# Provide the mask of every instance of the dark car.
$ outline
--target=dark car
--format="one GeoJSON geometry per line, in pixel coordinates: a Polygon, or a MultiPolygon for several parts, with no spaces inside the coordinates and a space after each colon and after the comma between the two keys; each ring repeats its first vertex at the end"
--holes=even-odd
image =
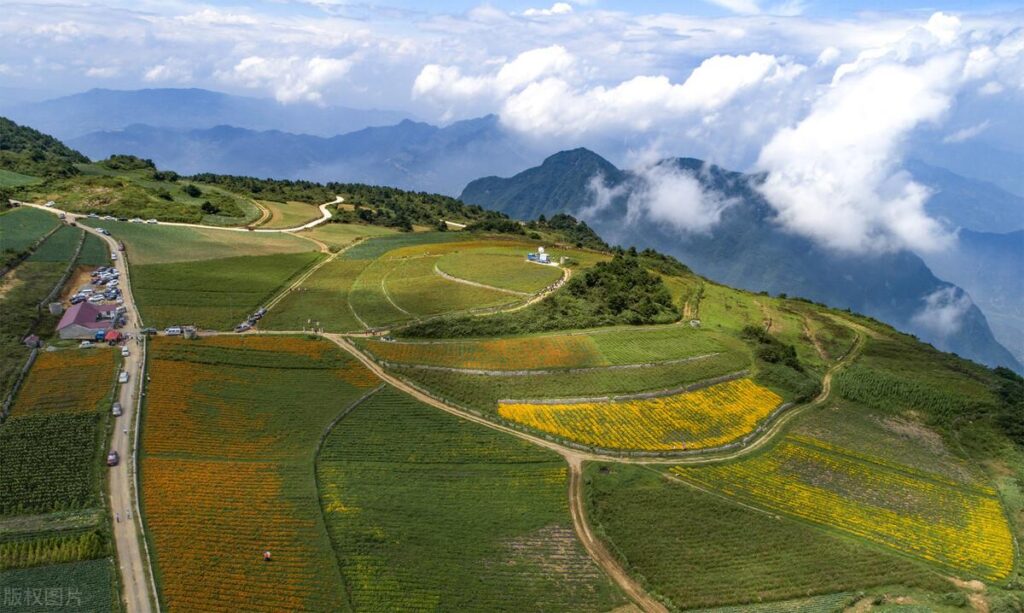
{"type": "Polygon", "coordinates": [[[119,453],[115,450],[111,450],[107,457],[107,465],[111,467],[118,465],[119,461],[119,453]]]}
{"type": "Polygon", "coordinates": [[[141,334],[149,336],[156,335],[158,332],[156,328],[150,327],[148,327],[141,330],[141,334]]]}

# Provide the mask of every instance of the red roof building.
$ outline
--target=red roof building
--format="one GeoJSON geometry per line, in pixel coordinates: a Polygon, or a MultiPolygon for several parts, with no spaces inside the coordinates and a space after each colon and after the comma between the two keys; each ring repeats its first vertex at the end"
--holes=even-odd
{"type": "Polygon", "coordinates": [[[62,339],[94,339],[97,330],[106,330],[111,328],[113,323],[109,316],[109,310],[104,310],[87,302],[81,302],[69,308],[63,315],[57,327],[57,332],[62,339]]]}

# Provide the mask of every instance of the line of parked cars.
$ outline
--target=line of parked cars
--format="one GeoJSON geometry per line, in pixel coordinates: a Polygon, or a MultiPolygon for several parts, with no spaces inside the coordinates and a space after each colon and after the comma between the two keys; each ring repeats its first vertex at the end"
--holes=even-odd
{"type": "Polygon", "coordinates": [[[237,325],[233,330],[237,333],[241,333],[249,330],[256,325],[256,324],[267,312],[267,307],[261,307],[252,314],[248,316],[246,320],[237,325]]]}
{"type": "Polygon", "coordinates": [[[107,221],[114,221],[136,223],[159,224],[158,220],[151,218],[152,219],[143,220],[140,218],[134,218],[130,219],[126,218],[119,218],[114,216],[108,215],[101,216],[94,212],[87,214],[89,218],[107,221]]]}

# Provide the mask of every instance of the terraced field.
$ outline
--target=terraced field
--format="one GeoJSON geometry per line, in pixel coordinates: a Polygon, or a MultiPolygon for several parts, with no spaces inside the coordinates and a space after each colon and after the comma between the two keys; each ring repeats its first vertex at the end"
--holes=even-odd
{"type": "Polygon", "coordinates": [[[614,365],[664,362],[714,353],[732,352],[742,355],[748,351],[735,339],[682,326],[662,326],[642,329],[614,329],[565,334],[555,334],[497,339],[409,342],[366,340],[359,344],[381,360],[403,364],[420,364],[455,368],[516,371],[520,370],[594,367],[614,365]]]}
{"type": "Polygon", "coordinates": [[[29,257],[29,261],[50,262],[62,262],[67,263],[74,255],[84,231],[78,228],[63,226],[52,235],[29,257]]]}
{"type": "Polygon", "coordinates": [[[562,277],[562,270],[558,267],[542,265],[526,261],[525,253],[532,250],[530,246],[525,245],[516,253],[494,253],[484,249],[471,250],[445,255],[437,260],[436,265],[439,270],[454,277],[512,291],[527,293],[535,293],[556,282],[562,277]]]}
{"type": "Polygon", "coordinates": [[[306,236],[320,241],[332,247],[339,248],[348,246],[358,238],[367,237],[389,236],[400,234],[395,229],[371,225],[330,223],[326,223],[317,226],[312,229],[303,231],[299,236],[306,236]]]}
{"type": "Polygon", "coordinates": [[[318,506],[313,464],[318,439],[333,419],[349,405],[379,383],[370,372],[329,343],[294,337],[215,337],[193,342],[160,338],[153,342],[142,445],[141,498],[163,606],[169,609],[220,611],[340,610],[346,607],[342,582],[318,506]],[[263,562],[263,551],[271,550],[273,561],[263,562]]]}
{"type": "MultiPolygon", "coordinates": [[[[656,471],[640,466],[588,464],[586,472],[590,517],[628,569],[644,581],[648,589],[662,596],[678,609],[729,606],[745,611],[819,611],[811,607],[786,608],[785,600],[863,590],[867,588],[900,584],[948,593],[950,583],[930,569],[907,558],[770,513],[765,513],[677,482],[667,481],[656,471]]],[[[824,597],[826,603],[834,602],[829,595],[824,597]]]]}
{"type": "Polygon", "coordinates": [[[717,447],[737,440],[749,433],[783,402],[777,394],[745,378],[718,384],[695,391],[654,398],[618,401],[568,402],[544,402],[530,403],[514,401],[499,402],[498,414],[508,420],[562,438],[598,448],[619,450],[666,451],[717,447]]]}
{"type": "Polygon", "coordinates": [[[567,467],[560,457],[519,440],[427,407],[393,390],[382,390],[360,405],[338,423],[324,441],[317,468],[323,510],[353,610],[522,611],[609,611],[625,601],[577,542],[570,520],[567,497],[567,467]]]}
{"type": "Polygon", "coordinates": [[[983,486],[967,486],[957,481],[802,436],[790,435],[770,452],[745,461],[699,468],[675,467],[670,473],[687,481],[817,525],[827,526],[961,573],[996,581],[1008,576],[1014,565],[1014,546],[1007,521],[994,488],[983,486]]]}
{"type": "Polygon", "coordinates": [[[28,207],[21,207],[0,213],[0,252],[10,251],[17,252],[26,249],[59,224],[57,217],[44,211],[28,207]]]}
{"type": "Polygon", "coordinates": [[[732,353],[722,353],[692,361],[623,369],[600,369],[580,371],[537,371],[499,375],[405,367],[394,368],[393,372],[434,395],[459,405],[494,414],[501,399],[538,399],[626,394],[677,388],[738,371],[749,366],[746,357],[732,353]]]}

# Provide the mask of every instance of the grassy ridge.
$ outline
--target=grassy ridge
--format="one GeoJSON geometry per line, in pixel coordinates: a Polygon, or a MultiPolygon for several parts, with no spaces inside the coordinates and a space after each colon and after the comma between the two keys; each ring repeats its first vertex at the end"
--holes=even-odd
{"type": "Polygon", "coordinates": [[[326,440],[318,461],[321,503],[354,610],[408,610],[491,611],[496,610],[605,611],[625,602],[577,543],[570,521],[566,493],[567,467],[558,456],[518,440],[426,407],[392,390],[377,393],[337,424],[326,440]]]}

